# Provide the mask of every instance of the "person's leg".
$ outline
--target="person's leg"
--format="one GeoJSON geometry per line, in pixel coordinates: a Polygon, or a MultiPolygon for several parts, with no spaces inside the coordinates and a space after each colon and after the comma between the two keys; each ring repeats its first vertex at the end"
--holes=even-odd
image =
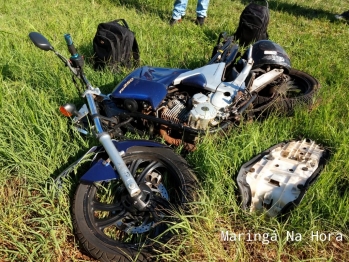
{"type": "Polygon", "coordinates": [[[206,16],[207,18],[207,11],[209,4],[209,0],[198,0],[196,12],[197,14],[197,18],[195,22],[198,25],[202,26],[204,24],[205,18],[206,16]]]}
{"type": "Polygon", "coordinates": [[[177,20],[181,19],[181,17],[185,15],[186,9],[188,2],[188,0],[175,0],[174,7],[172,14],[172,19],[177,20]]]}
{"type": "Polygon", "coordinates": [[[197,17],[207,17],[207,12],[209,4],[209,0],[198,0],[196,12],[197,12],[197,17]]]}

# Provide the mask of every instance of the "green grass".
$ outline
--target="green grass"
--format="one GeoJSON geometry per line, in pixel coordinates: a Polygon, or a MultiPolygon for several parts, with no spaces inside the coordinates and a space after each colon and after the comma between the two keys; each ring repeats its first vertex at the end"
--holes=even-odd
{"type": "MultiPolygon", "coordinates": [[[[269,2],[271,17],[269,27],[270,38],[283,46],[290,56],[294,68],[305,71],[318,79],[322,87],[310,110],[298,109],[293,117],[272,116],[262,122],[243,123],[239,129],[233,129],[222,136],[210,136],[205,138],[196,151],[188,155],[187,159],[195,170],[204,190],[196,206],[196,213],[190,217],[182,217],[182,222],[176,226],[185,230],[179,241],[169,246],[168,253],[161,253],[158,257],[170,261],[348,261],[349,206],[349,109],[348,76],[349,24],[342,22],[333,21],[333,15],[349,9],[349,1],[326,1],[283,0],[269,2]],[[236,175],[241,165],[258,153],[279,142],[300,137],[308,137],[328,147],[332,155],[316,184],[310,188],[302,202],[285,222],[270,220],[243,212],[237,199],[236,175]],[[221,231],[240,233],[274,233],[279,236],[277,241],[264,244],[260,241],[221,241],[221,231]],[[334,241],[310,241],[311,231],[328,232],[340,232],[345,236],[342,242],[334,241]],[[286,241],[286,233],[292,231],[302,234],[302,241],[286,241]]],[[[72,232],[70,201],[74,185],[69,184],[62,194],[57,195],[52,186],[52,179],[94,143],[93,139],[85,141],[71,131],[69,121],[60,116],[57,109],[59,105],[69,101],[80,105],[84,102],[78,95],[71,81],[69,72],[53,54],[36,49],[27,36],[30,32],[37,31],[46,36],[54,47],[63,54],[69,56],[62,34],[70,32],[80,53],[84,54],[88,63],[92,53],[92,40],[99,23],[123,17],[135,33],[140,47],[142,64],[163,67],[194,68],[204,65],[208,60],[218,35],[221,31],[234,32],[238,23],[239,16],[246,2],[236,1],[211,0],[206,26],[199,28],[194,23],[196,1],[190,1],[186,18],[180,25],[172,28],[168,25],[174,0],[131,0],[127,1],[107,0],[83,0],[74,2],[63,0],[9,0],[0,2],[0,109],[0,261],[79,261],[92,260],[80,250],[72,232]]],[[[130,70],[116,76],[108,72],[94,72],[90,63],[86,64],[86,73],[92,84],[101,87],[103,93],[110,92],[115,84],[123,78],[130,70]]]]}

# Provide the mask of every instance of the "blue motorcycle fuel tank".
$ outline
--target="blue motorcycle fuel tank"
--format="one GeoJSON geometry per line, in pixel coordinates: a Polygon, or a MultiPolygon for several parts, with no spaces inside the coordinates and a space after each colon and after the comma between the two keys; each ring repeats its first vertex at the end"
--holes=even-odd
{"type": "Polygon", "coordinates": [[[111,94],[111,98],[122,99],[132,99],[145,101],[149,102],[153,109],[157,109],[160,104],[165,97],[167,93],[167,88],[172,84],[173,80],[177,78],[180,74],[191,70],[187,69],[179,69],[163,68],[143,66],[135,70],[126,77],[123,81],[118,84],[111,94]]]}

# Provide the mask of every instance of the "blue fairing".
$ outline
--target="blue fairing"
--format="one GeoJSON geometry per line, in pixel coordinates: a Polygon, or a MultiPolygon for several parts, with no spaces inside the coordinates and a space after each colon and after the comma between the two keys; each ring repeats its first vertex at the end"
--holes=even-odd
{"type": "Polygon", "coordinates": [[[149,102],[154,110],[158,107],[167,94],[167,89],[173,82],[180,74],[191,70],[187,69],[179,69],[161,68],[144,66],[137,69],[127,76],[123,81],[118,84],[111,94],[112,98],[126,99],[130,99],[141,100],[149,102]]]}
{"type": "MultiPolygon", "coordinates": [[[[120,177],[110,164],[106,163],[102,160],[98,160],[79,180],[86,183],[91,183],[95,182],[112,180],[117,179],[120,177]]],[[[149,147],[166,147],[166,145],[150,141],[144,140],[132,140],[120,141],[120,142],[113,140],[113,143],[119,152],[125,152],[132,147],[136,146],[149,147]]],[[[100,150],[104,148],[100,147],[93,150],[98,152],[100,150]]]]}

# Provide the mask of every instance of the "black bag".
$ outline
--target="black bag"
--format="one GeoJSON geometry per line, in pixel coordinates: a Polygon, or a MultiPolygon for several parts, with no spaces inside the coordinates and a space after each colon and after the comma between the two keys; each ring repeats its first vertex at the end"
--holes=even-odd
{"type": "Polygon", "coordinates": [[[123,19],[120,19],[105,23],[99,23],[96,34],[93,40],[94,58],[94,69],[101,69],[106,66],[113,71],[117,71],[121,65],[129,68],[133,66],[137,66],[140,58],[138,44],[135,37],[134,33],[130,30],[125,20],[123,19]]]}
{"type": "Polygon", "coordinates": [[[246,46],[254,42],[259,40],[268,39],[267,29],[269,22],[269,13],[268,2],[269,1],[265,0],[266,5],[260,5],[256,3],[252,0],[245,8],[241,14],[239,24],[237,29],[234,35],[236,40],[238,40],[240,45],[246,46]]]}

